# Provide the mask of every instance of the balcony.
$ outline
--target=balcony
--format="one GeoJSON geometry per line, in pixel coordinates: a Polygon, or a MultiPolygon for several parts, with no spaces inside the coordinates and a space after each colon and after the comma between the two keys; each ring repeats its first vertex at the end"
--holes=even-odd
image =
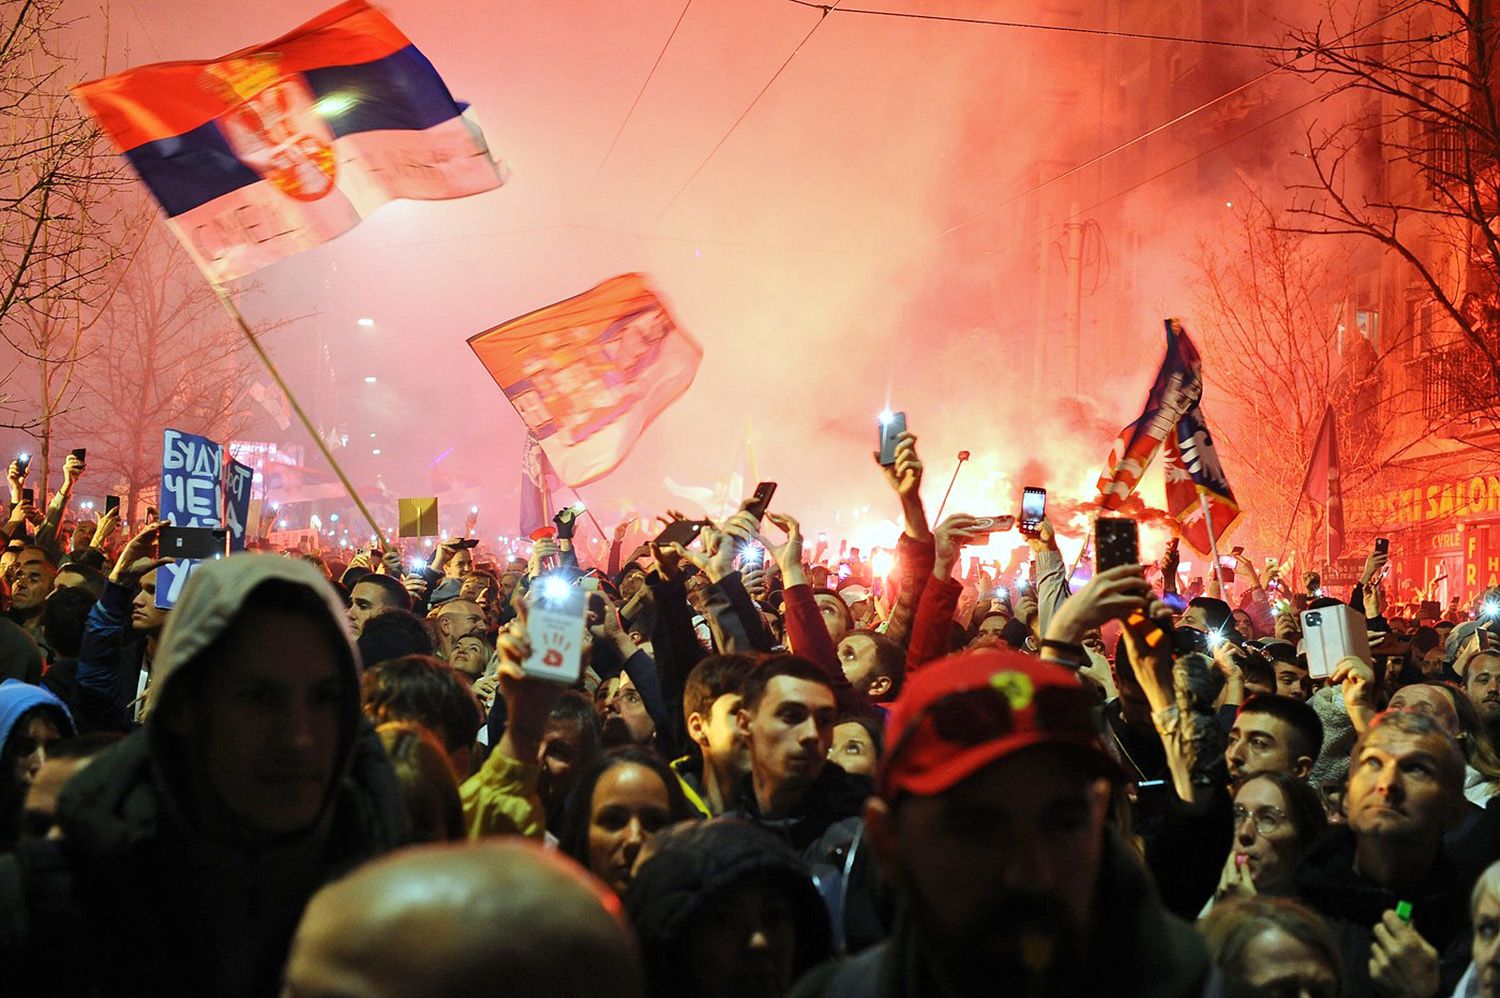
{"type": "Polygon", "coordinates": [[[1465,345],[1430,351],[1421,357],[1423,412],[1429,425],[1456,422],[1466,424],[1464,428],[1469,429],[1477,418],[1490,425],[1500,411],[1500,391],[1497,387],[1495,374],[1485,356],[1472,346],[1465,345]]]}

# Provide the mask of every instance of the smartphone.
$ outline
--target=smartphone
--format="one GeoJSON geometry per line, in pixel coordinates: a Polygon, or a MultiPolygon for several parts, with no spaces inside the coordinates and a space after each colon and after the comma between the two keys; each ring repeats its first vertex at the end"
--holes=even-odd
{"type": "Polygon", "coordinates": [[[1015,525],[1016,519],[1013,515],[1002,514],[990,517],[978,517],[972,529],[976,533],[988,533],[1009,531],[1015,525]]]}
{"type": "Polygon", "coordinates": [[[1123,565],[1140,564],[1138,525],[1133,519],[1121,517],[1100,517],[1096,522],[1096,572],[1102,572],[1123,565]]]}
{"type": "Polygon", "coordinates": [[[227,550],[227,531],[221,528],[177,527],[169,525],[162,528],[159,535],[159,556],[164,557],[203,560],[223,557],[227,550]]]}
{"type": "Polygon", "coordinates": [[[1231,557],[1238,557],[1244,554],[1244,546],[1236,546],[1231,551],[1231,557]]]}
{"type": "Polygon", "coordinates": [[[79,448],[71,451],[71,456],[75,457],[81,462],[86,462],[86,448],[79,448]]]}
{"type": "Polygon", "coordinates": [[[892,413],[888,418],[883,416],[879,421],[879,463],[885,467],[895,466],[895,450],[900,436],[907,428],[905,411],[892,413]]]}
{"type": "Polygon", "coordinates": [[[105,514],[114,513],[118,513],[121,500],[119,495],[106,495],[104,502],[104,510],[105,514]]]}
{"type": "Polygon", "coordinates": [[[35,499],[35,493],[33,488],[22,488],[22,500],[26,503],[34,503],[35,499]]]}
{"type": "Polygon", "coordinates": [[[1387,554],[1389,549],[1389,538],[1385,537],[1377,537],[1375,540],[1374,552],[1378,554],[1387,554]]]}
{"type": "Polygon", "coordinates": [[[527,615],[527,632],[531,645],[531,654],[522,662],[522,670],[528,675],[543,678],[567,685],[577,682],[582,674],[582,653],[588,595],[582,590],[554,576],[542,579],[532,590],[527,615]]]}
{"type": "Polygon", "coordinates": [[[1041,521],[1045,517],[1046,501],[1046,489],[1028,486],[1023,489],[1022,513],[1019,528],[1021,533],[1026,536],[1034,536],[1041,521]]]}
{"type": "Polygon", "coordinates": [[[777,488],[777,482],[760,482],[757,486],[753,495],[745,504],[744,511],[750,513],[758,523],[762,520],[769,504],[777,488]]]}
{"type": "Polygon", "coordinates": [[[159,513],[156,507],[148,506],[146,511],[148,523],[154,523],[160,519],[159,513]]]}
{"type": "Polygon", "coordinates": [[[1304,649],[1306,653],[1310,678],[1318,679],[1330,677],[1343,657],[1352,655],[1364,661],[1370,661],[1370,650],[1365,617],[1345,604],[1302,611],[1301,616],[1304,649]]]}
{"type": "Polygon", "coordinates": [[[458,539],[455,543],[455,548],[458,550],[476,548],[480,542],[477,538],[458,539]]]}
{"type": "Polygon", "coordinates": [[[27,472],[31,458],[28,453],[23,452],[17,455],[16,461],[19,471],[23,476],[27,472]]]}
{"type": "Polygon", "coordinates": [[[706,521],[690,520],[677,520],[666,526],[655,539],[655,544],[661,548],[676,543],[686,547],[696,540],[702,529],[707,525],[706,521]]]}

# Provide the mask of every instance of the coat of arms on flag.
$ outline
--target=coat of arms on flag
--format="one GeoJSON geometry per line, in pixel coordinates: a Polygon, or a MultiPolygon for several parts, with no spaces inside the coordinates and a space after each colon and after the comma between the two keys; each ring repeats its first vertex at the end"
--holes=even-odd
{"type": "Polygon", "coordinates": [[[209,61],[157,63],[79,85],[74,93],[131,164],[165,211],[170,225],[208,278],[219,284],[341,235],[390,199],[453,199],[492,189],[504,183],[505,171],[493,162],[480,131],[425,57],[386,17],[363,0],[348,0],[278,39],[209,61]]]}
{"type": "Polygon", "coordinates": [[[561,479],[569,486],[581,486],[606,475],[622,461],[646,427],[692,384],[703,350],[675,321],[641,274],[626,274],[609,280],[576,297],[534,311],[471,337],[469,344],[533,434],[561,479]]]}
{"type": "Polygon", "coordinates": [[[1100,508],[1114,511],[1134,492],[1156,452],[1170,436],[1179,419],[1197,403],[1202,394],[1202,385],[1199,354],[1179,322],[1168,318],[1165,322],[1167,345],[1165,355],[1141,416],[1123,429],[1110,454],[1108,465],[1097,483],[1100,508]]]}
{"type": "Polygon", "coordinates": [[[1201,407],[1195,404],[1183,416],[1165,442],[1163,463],[1168,510],[1178,523],[1182,537],[1201,554],[1210,554],[1220,538],[1238,522],[1240,511],[1221,464],[1201,407]]]}

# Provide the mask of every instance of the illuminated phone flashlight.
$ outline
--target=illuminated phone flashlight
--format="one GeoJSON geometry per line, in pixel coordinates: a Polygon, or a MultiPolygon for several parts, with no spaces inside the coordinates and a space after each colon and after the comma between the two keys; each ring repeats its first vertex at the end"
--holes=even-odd
{"type": "Polygon", "coordinates": [[[544,601],[553,602],[562,602],[567,600],[571,592],[571,586],[567,580],[556,575],[549,575],[544,578],[541,588],[541,596],[544,601]]]}
{"type": "Polygon", "coordinates": [[[887,426],[891,424],[894,419],[894,415],[892,411],[887,408],[881,411],[878,415],[878,421],[881,426],[887,426]]]}
{"type": "Polygon", "coordinates": [[[1224,635],[1217,630],[1212,630],[1207,633],[1206,640],[1207,645],[1210,650],[1215,650],[1223,645],[1226,641],[1224,635]]]}
{"type": "Polygon", "coordinates": [[[1492,619],[1500,615],[1500,600],[1493,597],[1484,600],[1482,607],[1482,616],[1487,619],[1492,619]]]}
{"type": "Polygon", "coordinates": [[[423,559],[413,559],[411,563],[412,571],[415,573],[423,571],[427,566],[427,562],[423,559]]]}
{"type": "Polygon", "coordinates": [[[741,560],[744,565],[757,565],[762,561],[764,554],[764,549],[757,545],[750,545],[745,548],[741,555],[741,560]]]}

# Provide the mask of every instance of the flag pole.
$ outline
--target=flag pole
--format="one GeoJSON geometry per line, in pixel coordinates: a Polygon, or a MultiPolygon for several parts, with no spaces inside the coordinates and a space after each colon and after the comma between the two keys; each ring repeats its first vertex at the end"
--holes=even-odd
{"type": "Polygon", "coordinates": [[[316,445],[371,528],[374,535],[384,543],[384,534],[377,522],[332,454],[325,442],[229,295],[218,282],[208,281],[223,306],[245,337],[266,369],[278,386],[316,445]]]}
{"type": "Polygon", "coordinates": [[[589,505],[575,487],[568,486],[569,490],[584,508],[584,512],[597,531],[598,531],[602,539],[607,542],[611,539],[604,531],[594,515],[589,505]]]}
{"type": "Polygon", "coordinates": [[[952,477],[940,505],[934,520],[934,525],[942,520],[942,515],[958,474],[965,461],[969,459],[969,452],[966,450],[959,452],[956,466],[952,477]]]}
{"type": "Polygon", "coordinates": [[[1220,598],[1226,600],[1226,589],[1223,578],[1222,567],[1219,557],[1215,532],[1213,525],[1211,510],[1206,493],[1200,488],[1199,495],[1201,508],[1204,514],[1211,555],[1213,562],[1215,577],[1218,583],[1220,598]]]}

